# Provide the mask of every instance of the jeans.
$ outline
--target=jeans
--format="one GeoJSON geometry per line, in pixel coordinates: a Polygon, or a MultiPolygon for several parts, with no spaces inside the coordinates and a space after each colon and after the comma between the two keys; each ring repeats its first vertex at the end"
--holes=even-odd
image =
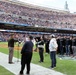
{"type": "Polygon", "coordinates": [[[54,67],[56,67],[56,51],[51,51],[53,52],[50,52],[51,64],[52,69],[54,67]]]}
{"type": "Polygon", "coordinates": [[[66,55],[70,55],[70,46],[68,45],[66,45],[66,55]]]}

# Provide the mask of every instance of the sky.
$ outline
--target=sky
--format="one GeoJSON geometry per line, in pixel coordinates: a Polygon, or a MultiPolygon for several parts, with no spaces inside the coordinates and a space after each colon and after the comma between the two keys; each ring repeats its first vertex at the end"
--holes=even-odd
{"type": "Polygon", "coordinates": [[[76,0],[19,0],[20,1],[27,3],[28,3],[40,6],[52,8],[57,9],[64,10],[65,2],[67,1],[69,10],[71,12],[76,12],[76,0]]]}

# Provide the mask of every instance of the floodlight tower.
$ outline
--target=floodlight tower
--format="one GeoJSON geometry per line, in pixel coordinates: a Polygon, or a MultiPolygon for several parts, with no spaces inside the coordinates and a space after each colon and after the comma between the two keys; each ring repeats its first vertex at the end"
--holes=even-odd
{"type": "Polygon", "coordinates": [[[69,11],[68,4],[66,0],[65,2],[65,10],[68,11],[69,11]]]}

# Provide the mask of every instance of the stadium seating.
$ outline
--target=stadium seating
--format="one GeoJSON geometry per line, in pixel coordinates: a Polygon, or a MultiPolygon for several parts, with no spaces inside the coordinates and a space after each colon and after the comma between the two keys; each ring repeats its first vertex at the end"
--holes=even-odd
{"type": "Polygon", "coordinates": [[[15,3],[11,2],[11,4],[8,0],[8,2],[2,1],[0,1],[0,21],[7,22],[19,23],[20,25],[20,23],[23,24],[29,24],[33,26],[37,25],[43,27],[41,26],[55,28],[60,28],[61,30],[61,28],[65,29],[65,28],[69,29],[73,29],[76,28],[76,14],[70,13],[66,11],[66,13],[63,11],[64,12],[51,10],[47,11],[49,10],[44,10],[41,8],[39,9],[35,7],[32,8],[30,5],[30,7],[26,6],[26,3],[25,6],[20,5],[22,4],[19,5],[15,3]]]}

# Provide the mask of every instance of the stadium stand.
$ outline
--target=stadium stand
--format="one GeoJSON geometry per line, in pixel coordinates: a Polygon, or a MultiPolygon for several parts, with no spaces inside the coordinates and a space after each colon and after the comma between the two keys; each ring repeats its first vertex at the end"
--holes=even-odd
{"type": "Polygon", "coordinates": [[[48,28],[61,29],[65,29],[72,30],[76,28],[76,20],[75,22],[76,18],[76,14],[71,13],[67,11],[59,10],[57,10],[49,8],[37,6],[32,5],[25,3],[25,4],[21,2],[17,1],[9,0],[0,0],[0,20],[1,22],[5,22],[8,23],[6,22],[12,23],[25,24],[35,27],[35,26],[48,28]]]}
{"type": "Polygon", "coordinates": [[[25,6],[20,5],[22,4],[19,5],[15,3],[15,5],[13,1],[12,2],[6,1],[8,2],[0,1],[0,20],[3,21],[8,22],[21,23],[25,23],[33,25],[41,25],[47,27],[45,26],[56,28],[72,28],[72,25],[74,29],[75,27],[76,21],[75,23],[76,18],[75,17],[76,15],[70,13],[66,11],[66,13],[59,11],[61,12],[57,11],[52,11],[54,10],[49,11],[41,9],[36,9],[35,7],[31,8],[33,7],[27,7],[25,3],[25,6]]]}

